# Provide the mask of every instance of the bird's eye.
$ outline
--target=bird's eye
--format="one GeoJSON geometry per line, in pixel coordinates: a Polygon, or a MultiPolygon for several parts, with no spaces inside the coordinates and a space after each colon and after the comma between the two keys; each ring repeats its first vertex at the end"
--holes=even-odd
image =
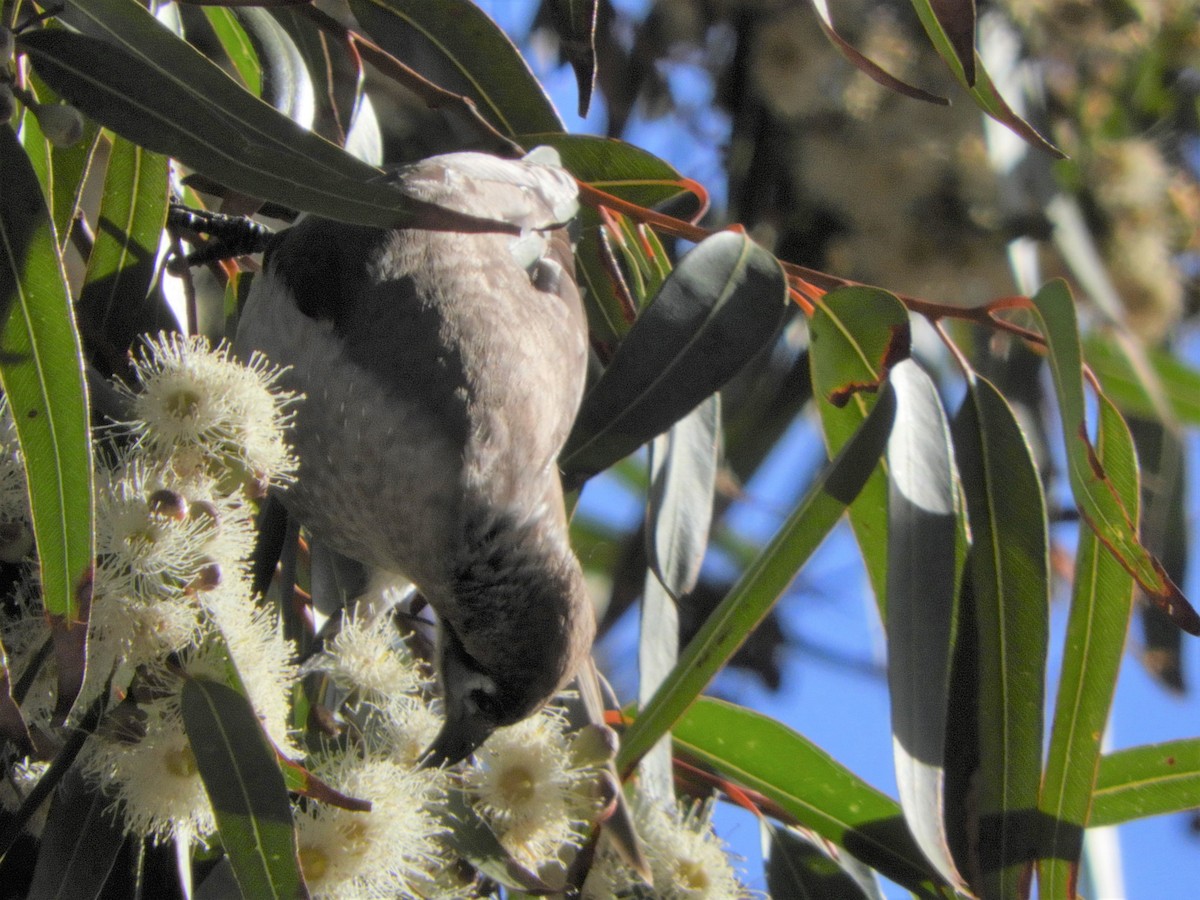
{"type": "Polygon", "coordinates": [[[489,718],[493,719],[498,719],[501,711],[501,704],[497,696],[483,689],[476,689],[471,692],[471,698],[474,704],[479,711],[489,718]]]}

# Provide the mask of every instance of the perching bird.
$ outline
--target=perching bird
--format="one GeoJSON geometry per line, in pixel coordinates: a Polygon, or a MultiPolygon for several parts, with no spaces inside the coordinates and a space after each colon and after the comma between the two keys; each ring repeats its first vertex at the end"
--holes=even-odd
{"type": "Polygon", "coordinates": [[[286,506],[316,537],[344,555],[409,578],[438,613],[440,671],[447,719],[428,756],[433,763],[463,760],[495,729],[533,714],[572,677],[589,654],[596,624],[578,560],[571,549],[556,458],[574,421],[585,383],[587,333],[567,227],[578,208],[576,184],[552,152],[541,149],[520,161],[474,153],[445,154],[398,170],[395,181],[407,194],[446,209],[517,226],[520,235],[358,226],[309,217],[276,237],[251,288],[235,342],[240,355],[257,349],[286,370],[281,382],[302,394],[289,435],[300,464],[297,478],[282,495],[286,506]]]}

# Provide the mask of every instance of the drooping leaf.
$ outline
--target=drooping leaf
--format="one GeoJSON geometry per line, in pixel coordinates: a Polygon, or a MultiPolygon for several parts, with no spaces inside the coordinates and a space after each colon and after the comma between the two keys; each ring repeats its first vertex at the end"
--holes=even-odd
{"type": "Polygon", "coordinates": [[[948,427],[935,385],[914,361],[905,359],[891,369],[889,381],[897,396],[896,417],[888,443],[888,579],[887,584],[888,684],[891,701],[894,756],[901,806],[918,845],[948,882],[963,884],[951,853],[945,827],[944,764],[948,702],[957,612],[956,542],[957,529],[954,462],[948,427]]]}
{"type": "Polygon", "coordinates": [[[965,81],[968,87],[973,86],[976,80],[975,65],[975,29],[976,17],[975,0],[928,0],[929,8],[954,52],[956,59],[963,71],[965,81]]]}
{"type": "Polygon", "coordinates": [[[1082,516],[1100,540],[1135,578],[1153,602],[1167,613],[1177,625],[1190,633],[1200,635],[1200,617],[1156,559],[1141,545],[1137,537],[1133,512],[1120,500],[1094,450],[1087,433],[1079,337],[1072,297],[1064,281],[1052,281],[1042,288],[1033,299],[1032,308],[1039,321],[1047,342],[1066,444],[1067,469],[1073,493],[1082,516]]]}
{"type": "MultiPolygon", "coordinates": [[[[679,650],[679,611],[676,603],[695,586],[708,541],[717,468],[717,452],[720,411],[719,395],[713,395],[650,444],[650,488],[647,505],[647,556],[649,564],[642,596],[638,649],[638,701],[647,704],[677,664],[679,650]]],[[[673,800],[674,795],[669,741],[663,740],[642,760],[639,776],[644,787],[660,801],[673,800]]]]}
{"type": "Polygon", "coordinates": [[[910,84],[891,74],[856,48],[837,31],[831,16],[827,0],[809,0],[817,16],[818,23],[827,38],[845,59],[873,80],[899,94],[938,105],[948,105],[949,101],[945,98],[910,84]]]}
{"type": "Polygon", "coordinates": [[[890,387],[885,387],[871,412],[856,434],[845,444],[832,463],[826,466],[771,542],[747,569],[687,646],[673,672],[623,736],[617,767],[625,773],[673,724],[702,691],[764,617],[862,489],[884,449],[896,411],[895,398],[890,387]]]}
{"type": "Polygon", "coordinates": [[[794,828],[782,828],[763,823],[767,886],[772,897],[785,897],[800,900],[884,900],[875,876],[868,868],[848,854],[839,852],[816,837],[794,828]]]}
{"type": "MultiPolygon", "coordinates": [[[[968,564],[974,617],[973,704],[960,713],[977,717],[978,767],[970,780],[970,819],[978,838],[982,890],[989,897],[1020,897],[1025,865],[1032,860],[1037,839],[1035,814],[1041,777],[1042,736],[1050,586],[1046,510],[1039,474],[1021,427],[1005,399],[988,380],[970,374],[967,396],[953,426],[955,453],[968,510],[973,541],[968,564]]],[[[957,717],[952,709],[950,742],[957,717]]]]}
{"type": "Polygon", "coordinates": [[[1136,747],[1101,756],[1088,825],[1095,827],[1113,825],[1139,818],[1188,810],[1200,806],[1200,738],[1180,740],[1136,747]]]}
{"type": "Polygon", "coordinates": [[[595,35],[599,0],[549,0],[548,5],[553,23],[560,42],[561,53],[572,66],[578,87],[578,114],[582,119],[587,116],[596,75],[595,35]]]}
{"type": "Polygon", "coordinates": [[[560,459],[561,468],[574,483],[613,464],[680,419],[730,379],[776,332],[787,305],[786,282],[776,259],[744,235],[726,231],[703,241],[683,258],[622,343],[601,378],[588,393],[560,459]]]}
{"type": "Polygon", "coordinates": [[[859,778],[801,735],[763,714],[715,699],[700,698],[676,724],[673,739],[679,752],[773,802],[796,824],[820,835],[921,897],[935,897],[942,880],[914,843],[896,802],[859,778]]]}
{"type": "Polygon", "coordinates": [[[253,42],[261,66],[262,80],[262,99],[307,130],[314,125],[316,103],[314,82],[305,58],[287,30],[266,9],[244,8],[238,11],[239,21],[253,42]]]}
{"type": "Polygon", "coordinates": [[[218,7],[206,6],[204,12],[224,52],[247,90],[256,96],[262,96],[262,66],[249,36],[231,9],[218,7]]]}
{"type": "Polygon", "coordinates": [[[553,889],[534,872],[516,860],[506,850],[486,823],[466,800],[460,790],[451,790],[440,810],[442,821],[447,829],[445,841],[457,853],[490,878],[509,889],[542,893],[548,892],[553,889]]]}
{"type": "Polygon", "coordinates": [[[350,7],[365,31],[384,49],[403,60],[418,59],[424,63],[414,67],[439,86],[469,98],[488,121],[502,133],[514,139],[520,135],[539,132],[561,132],[565,129],[548,97],[509,37],[478,7],[464,0],[350,0],[350,7]]]}
{"type": "Polygon", "coordinates": [[[947,32],[934,9],[935,2],[940,5],[959,4],[963,0],[913,0],[914,7],[922,24],[934,47],[945,62],[951,73],[968,92],[978,107],[989,116],[1007,127],[1030,144],[1058,158],[1063,158],[1065,154],[1045,138],[1032,126],[1017,114],[999,93],[973,47],[973,37],[970,44],[974,60],[974,77],[968,77],[970,68],[960,62],[958,44],[963,44],[962,37],[956,38],[947,32]]]}
{"type": "MultiPolygon", "coordinates": [[[[813,384],[828,454],[835,455],[866,415],[891,365],[908,355],[910,335],[908,313],[898,299],[887,292],[872,288],[850,288],[832,291],[822,299],[810,323],[810,357],[813,384]]],[[[858,500],[850,507],[850,518],[880,610],[885,607],[887,571],[887,516],[888,488],[884,465],[871,475],[858,500]]]]}
{"type": "Polygon", "coordinates": [[[82,683],[93,558],[92,446],[80,343],[71,308],[60,251],[38,180],[16,136],[7,125],[0,125],[0,380],[11,407],[26,467],[44,606],[50,617],[59,675],[57,715],[65,717],[82,683]]]}
{"type": "Polygon", "coordinates": [[[101,895],[126,837],[121,821],[111,814],[112,800],[94,783],[86,781],[76,768],[66,774],[53,797],[42,835],[27,900],[90,900],[101,895]]]}
{"type": "Polygon", "coordinates": [[[1105,392],[1124,412],[1150,419],[1161,419],[1165,413],[1186,425],[1200,425],[1200,373],[1172,353],[1152,348],[1135,347],[1124,335],[1093,332],[1082,339],[1084,359],[1098,379],[1105,392]]]}
{"type": "MultiPolygon", "coordinates": [[[[18,42],[47,82],[87,114],[137,144],[170,157],[241,193],[341,220],[386,226],[403,223],[424,207],[379,178],[380,172],[298,125],[246,91],[220,69],[156,21],[143,7],[131,0],[66,0],[67,8],[59,15],[84,33],[44,29],[20,35],[18,42]]],[[[457,222],[456,227],[469,228],[470,218],[442,212],[440,222],[457,222]]]]}
{"type": "Polygon", "coordinates": [[[166,308],[156,309],[149,291],[156,273],[156,259],[167,212],[169,160],[117,137],[110,148],[94,245],[88,259],[84,282],[78,302],[78,312],[85,336],[102,356],[119,362],[140,333],[163,327],[171,320],[166,308]]]}
{"type": "Polygon", "coordinates": [[[200,678],[187,678],[181,692],[181,707],[185,728],[196,763],[214,811],[221,840],[244,897],[295,898],[309,896],[301,874],[292,815],[284,780],[273,750],[254,711],[243,694],[225,684],[200,678]]]}
{"type": "MultiPolygon", "coordinates": [[[[1130,617],[1134,580],[1088,528],[1081,528],[1064,654],[1039,806],[1046,822],[1040,851],[1039,884],[1047,897],[1071,898],[1083,845],[1083,830],[1091,823],[1092,790],[1130,617]]],[[[1096,453],[1117,498],[1134,517],[1138,509],[1137,459],[1130,433],[1116,409],[1102,395],[1096,453]]]]}

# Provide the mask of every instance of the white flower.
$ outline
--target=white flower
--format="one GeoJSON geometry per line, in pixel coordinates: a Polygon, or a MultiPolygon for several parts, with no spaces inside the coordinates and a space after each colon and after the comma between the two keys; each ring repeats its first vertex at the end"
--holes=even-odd
{"type": "MultiPolygon", "coordinates": [[[[633,806],[635,822],[653,875],[653,896],[659,900],[742,900],[750,895],[740,883],[720,840],[711,829],[710,808],[704,805],[693,805],[685,814],[676,807],[666,808],[645,795],[637,794],[633,806]]],[[[585,883],[583,893],[584,900],[602,900],[642,896],[644,891],[637,876],[629,870],[612,850],[600,854],[585,883]]]]}
{"type": "Polygon", "coordinates": [[[246,366],[234,359],[226,344],[212,350],[206,338],[163,333],[147,342],[145,354],[133,364],[141,390],[131,394],[135,421],[130,423],[150,451],[163,461],[175,460],[177,470],[204,465],[221,481],[231,478],[246,483],[254,491],[261,491],[269,481],[288,479],[295,470],[295,463],[282,437],[288,418],[287,408],[296,398],[276,384],[280,372],[258,354],[246,366]]]}
{"type": "MultiPolygon", "coordinates": [[[[201,595],[201,601],[213,624],[221,633],[253,707],[272,741],[283,753],[293,749],[289,729],[292,690],[299,674],[293,661],[294,647],[284,638],[275,611],[256,605],[246,581],[238,580],[223,584],[201,595]]],[[[188,674],[224,680],[224,659],[213,653],[210,645],[203,645],[199,650],[187,656],[182,663],[188,674]]]]}
{"type": "Polygon", "coordinates": [[[564,715],[556,709],[546,708],[534,716],[496,731],[474,755],[474,762],[464,771],[463,784],[482,816],[489,822],[503,846],[517,859],[534,868],[557,859],[561,850],[580,845],[585,824],[597,812],[594,786],[600,770],[590,765],[581,766],[572,758],[564,715]]]}
{"type": "Polygon", "coordinates": [[[313,802],[297,813],[299,855],[307,884],[314,898],[330,898],[416,896],[415,886],[427,882],[447,864],[441,855],[439,837],[444,832],[431,809],[442,799],[435,773],[416,771],[379,756],[358,757],[353,751],[320,757],[311,767],[315,775],[342,793],[373,803],[370,812],[356,812],[313,802]]]}
{"type": "Polygon", "coordinates": [[[161,842],[174,839],[202,843],[215,829],[215,819],[174,699],[152,702],[143,707],[145,734],[139,739],[135,734],[93,735],[85,752],[84,773],[96,781],[117,802],[127,833],[161,842]]]}
{"type": "Polygon", "coordinates": [[[314,661],[312,667],[327,672],[338,685],[349,690],[359,689],[373,700],[404,695],[415,695],[428,686],[429,680],[424,676],[398,633],[390,615],[384,614],[372,619],[348,613],[343,619],[340,631],[314,661]]]}

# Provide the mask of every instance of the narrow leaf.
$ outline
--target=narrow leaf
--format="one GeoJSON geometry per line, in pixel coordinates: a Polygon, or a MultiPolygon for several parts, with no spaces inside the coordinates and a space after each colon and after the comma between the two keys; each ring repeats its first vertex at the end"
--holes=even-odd
{"type": "Polygon", "coordinates": [[[185,681],[180,699],[184,724],[198,768],[214,810],[221,841],[244,896],[259,898],[292,898],[309,896],[301,875],[291,810],[283,778],[274,752],[252,707],[244,696],[227,685],[203,679],[190,678],[185,681]]]}
{"type": "MultiPolygon", "coordinates": [[[[1133,595],[1133,579],[1090,529],[1081,528],[1076,556],[1076,569],[1062,667],[1039,807],[1045,819],[1045,831],[1040,850],[1039,885],[1047,898],[1072,898],[1083,841],[1083,829],[1089,825],[1092,790],[1130,618],[1133,595]]],[[[1110,480],[1117,499],[1136,517],[1139,501],[1136,457],[1131,435],[1116,408],[1101,395],[1097,455],[1110,480]]]]}
{"type": "Polygon", "coordinates": [[[59,672],[58,714],[65,717],[84,677],[84,645],[94,551],[91,441],[81,350],[67,291],[61,256],[41,188],[24,152],[9,126],[0,126],[0,380],[12,410],[25,463],[39,560],[42,597],[51,620],[59,672]]]}
{"type": "Polygon", "coordinates": [[[1085,420],[1085,401],[1082,384],[1082,362],[1074,305],[1068,288],[1063,281],[1053,281],[1044,286],[1033,299],[1032,306],[1047,341],[1066,443],[1067,468],[1072,489],[1081,514],[1100,540],[1135,578],[1155,604],[1170,616],[1177,625],[1190,633],[1200,635],[1200,617],[1160,564],[1138,541],[1133,511],[1120,499],[1090,443],[1085,420]]]}
{"type": "Polygon", "coordinates": [[[351,8],[362,27],[382,47],[401,59],[430,60],[421,73],[439,86],[470,98],[487,120],[509,137],[536,132],[561,132],[565,129],[549,98],[510,39],[481,9],[465,0],[349,0],[351,8]]]}
{"type": "Polygon", "coordinates": [[[95,240],[88,262],[78,307],[81,324],[89,341],[100,342],[109,356],[122,357],[139,334],[162,324],[162,316],[156,314],[148,299],[155,274],[156,258],[167,212],[169,163],[167,159],[118,137],[113,140],[109,156],[95,240]]]}
{"type": "Polygon", "coordinates": [[[742,234],[726,231],[704,240],[681,260],[661,290],[623,341],[603,375],[587,395],[560,459],[561,468],[577,481],[610,466],[676,422],[724,384],[776,333],[787,305],[786,282],[776,258],[742,234]]]}
{"type": "Polygon", "coordinates": [[[112,814],[113,799],[105,795],[96,784],[87,782],[76,768],[66,774],[54,796],[42,835],[27,900],[88,900],[100,896],[125,840],[122,822],[112,814]]]}
{"type": "Polygon", "coordinates": [[[778,806],[792,821],[839,846],[891,879],[924,897],[937,896],[935,885],[943,883],[913,841],[896,802],[859,778],[807,739],[778,722],[755,711],[710,698],[700,698],[676,725],[673,737],[678,750],[742,786],[753,789],[778,806]]]}
{"type": "MultiPolygon", "coordinates": [[[[358,160],[287,118],[242,88],[224,72],[159,23],[134,0],[65,0],[68,8],[58,15],[84,34],[49,28],[20,35],[17,42],[47,82],[91,117],[144,147],[171,157],[234,190],[297,209],[319,213],[336,219],[386,227],[411,220],[414,213],[427,208],[380,179],[381,171],[358,160]]],[[[470,217],[450,216],[462,227],[473,221],[470,217]]]]}
{"type": "Polygon", "coordinates": [[[599,0],[549,0],[548,5],[554,27],[559,39],[562,54],[572,66],[578,86],[578,116],[586,119],[596,76],[596,61],[595,38],[599,0]]]}
{"type": "Polygon", "coordinates": [[[888,670],[896,776],[904,815],[920,848],[947,881],[960,886],[963,882],[951,854],[945,827],[944,764],[949,686],[957,612],[955,471],[948,428],[935,385],[913,360],[904,360],[891,369],[890,382],[897,396],[897,416],[886,448],[889,471],[887,616],[888,670]]]}
{"type": "Polygon", "coordinates": [[[929,6],[934,16],[952,49],[956,59],[964,74],[964,80],[968,87],[973,86],[976,80],[975,63],[975,29],[976,17],[975,0],[928,0],[929,6]]]}
{"type": "Polygon", "coordinates": [[[817,16],[818,23],[827,38],[845,59],[873,80],[899,94],[938,105],[948,105],[949,101],[945,98],[910,84],[891,74],[856,48],[836,30],[828,6],[827,0],[809,0],[817,16]]]}
{"type": "Polygon", "coordinates": [[[975,642],[973,666],[975,688],[972,707],[964,712],[977,717],[978,768],[971,780],[971,821],[977,832],[983,893],[990,897],[1021,897],[1025,865],[1033,858],[1037,835],[1034,827],[1040,782],[1050,580],[1045,502],[1040,479],[1029,445],[1011,408],[994,386],[982,377],[968,376],[968,395],[953,425],[956,457],[966,498],[973,541],[969,558],[975,642]]]}
{"type": "MultiPolygon", "coordinates": [[[[913,0],[914,7],[923,26],[933,45],[955,78],[969,93],[979,108],[989,116],[1007,127],[1031,145],[1062,159],[1065,155],[1015,112],[999,93],[972,46],[974,77],[968,77],[971,66],[965,67],[960,61],[956,41],[962,44],[962,36],[956,38],[948,34],[934,9],[935,0],[913,0]]],[[[957,4],[962,0],[941,0],[940,4],[951,3],[957,4]]]]}
{"type": "Polygon", "coordinates": [[[236,71],[242,83],[252,95],[262,96],[262,68],[250,37],[230,9],[206,6],[204,12],[226,56],[236,71]]]}
{"type": "Polygon", "coordinates": [[[1200,806],[1200,737],[1132,748],[1105,755],[1100,761],[1089,825],[1095,827],[1113,825],[1139,818],[1188,810],[1200,806]]]}
{"type": "Polygon", "coordinates": [[[894,393],[886,386],[872,411],[858,431],[818,477],[771,542],[745,571],[687,646],[673,672],[624,735],[617,761],[619,770],[626,773],[659,738],[666,733],[768,613],[800,569],[832,529],[849,503],[858,495],[884,449],[896,410],[894,393]]]}
{"type": "Polygon", "coordinates": [[[764,822],[767,887],[772,897],[785,897],[797,900],[884,900],[872,871],[847,854],[839,853],[820,839],[794,828],[778,828],[764,822]]]}
{"type": "MultiPolygon", "coordinates": [[[[810,323],[810,357],[812,380],[828,454],[833,457],[859,426],[874,402],[874,393],[883,382],[891,365],[908,355],[910,335],[908,313],[898,299],[884,291],[872,288],[851,288],[832,291],[824,297],[810,323]]],[[[881,612],[886,604],[887,556],[887,518],[888,488],[884,465],[880,466],[864,487],[859,499],[850,508],[850,518],[881,612]]]]}
{"type": "Polygon", "coordinates": [[[7,653],[0,642],[0,746],[4,742],[9,742],[20,756],[30,756],[34,751],[31,735],[20,708],[13,698],[11,674],[7,653]]]}
{"type": "Polygon", "coordinates": [[[1125,412],[1150,419],[1160,419],[1169,415],[1185,425],[1200,425],[1200,372],[1181,360],[1177,355],[1160,349],[1135,347],[1125,335],[1099,332],[1090,334],[1083,338],[1083,351],[1085,360],[1112,401],[1125,412]]]}

